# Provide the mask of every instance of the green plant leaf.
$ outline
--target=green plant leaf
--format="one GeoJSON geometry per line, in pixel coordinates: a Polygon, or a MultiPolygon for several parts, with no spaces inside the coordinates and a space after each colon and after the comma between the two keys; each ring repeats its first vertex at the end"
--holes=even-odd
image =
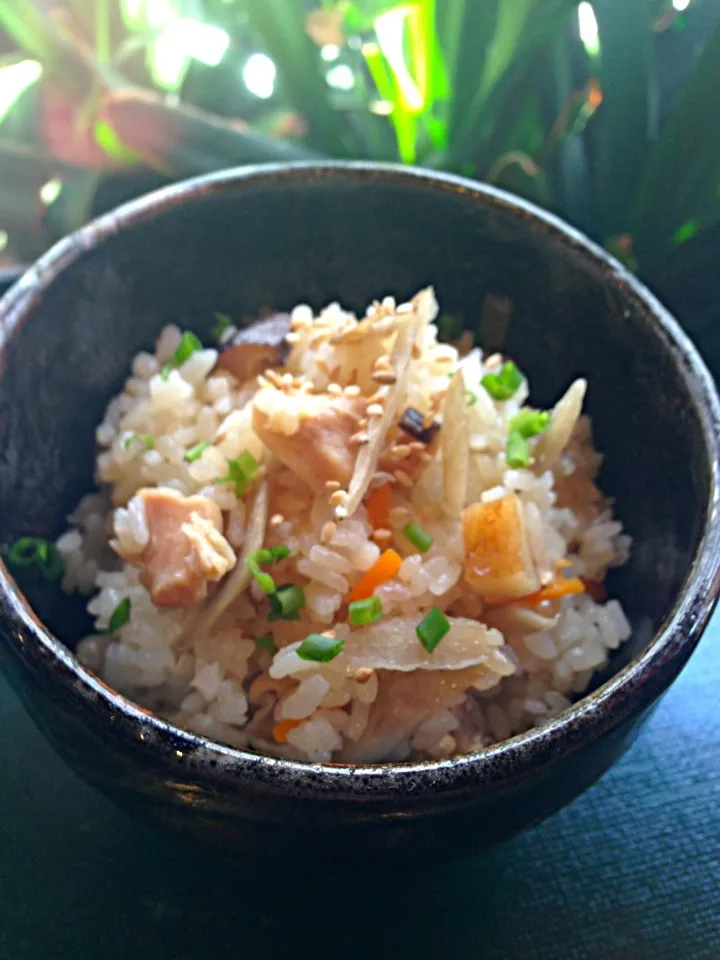
{"type": "Polygon", "coordinates": [[[184,177],[241,164],[308,159],[313,157],[312,151],[286,141],[271,139],[239,123],[232,123],[198,109],[180,105],[170,105],[154,93],[127,90],[107,95],[103,101],[99,119],[106,123],[126,149],[134,152],[153,168],[176,177],[184,177]]]}
{"type": "Polygon", "coordinates": [[[675,233],[687,220],[697,217],[712,221],[720,208],[720,95],[720,25],[707,40],[696,66],[678,95],[673,109],[664,121],[659,139],[642,171],[628,219],[628,230],[633,238],[641,266],[644,258],[657,256],[663,249],[667,250],[675,233]]]}
{"type": "Polygon", "coordinates": [[[466,121],[471,104],[482,81],[488,49],[493,39],[495,31],[498,0],[486,0],[482,3],[464,0],[451,0],[438,6],[438,31],[445,51],[452,92],[452,98],[449,113],[449,137],[451,142],[455,141],[461,124],[466,121]]]}
{"type": "Polygon", "coordinates": [[[33,0],[3,0],[0,4],[0,24],[27,55],[41,63],[46,74],[52,74],[65,90],[83,91],[88,89],[91,73],[87,65],[59,27],[57,20],[43,13],[33,0]]]}
{"type": "Polygon", "coordinates": [[[627,225],[625,221],[636,187],[638,174],[657,134],[658,92],[653,50],[653,37],[651,13],[646,0],[595,0],[593,5],[598,24],[600,47],[600,78],[603,102],[597,117],[597,184],[603,233],[607,235],[624,232],[627,225]]]}
{"type": "Polygon", "coordinates": [[[238,0],[238,7],[245,12],[251,31],[255,34],[267,55],[274,61],[286,100],[304,119],[308,126],[308,141],[315,149],[332,156],[343,157],[352,155],[354,146],[340,115],[330,104],[330,91],[322,71],[318,48],[306,32],[305,9],[295,0],[238,0]]]}
{"type": "MultiPolygon", "coordinates": [[[[516,146],[505,141],[500,144],[496,128],[506,131],[513,129],[524,107],[525,93],[542,57],[546,55],[551,41],[565,30],[570,16],[577,8],[573,0],[533,0],[532,9],[523,3],[524,26],[521,32],[504,27],[499,31],[497,26],[483,71],[483,80],[463,113],[458,127],[451,135],[449,147],[450,155],[449,163],[455,169],[461,169],[468,160],[472,160],[481,170],[487,168],[499,155],[516,146]],[[490,49],[497,43],[501,43],[502,53],[490,49]],[[503,71],[498,73],[499,63],[505,63],[503,71]],[[493,86],[489,89],[485,84],[491,81],[493,86]],[[492,67],[487,65],[492,56],[492,67]]],[[[505,24],[512,14],[512,9],[509,5],[504,15],[505,24]]]]}

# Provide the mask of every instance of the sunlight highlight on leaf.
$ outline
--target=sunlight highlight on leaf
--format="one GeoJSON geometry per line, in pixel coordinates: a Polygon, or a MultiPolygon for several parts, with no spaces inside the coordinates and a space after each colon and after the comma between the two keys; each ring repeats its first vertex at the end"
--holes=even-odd
{"type": "Polygon", "coordinates": [[[23,92],[37,80],[42,75],[42,67],[36,60],[23,60],[0,69],[0,122],[4,118],[23,92]]]}
{"type": "Polygon", "coordinates": [[[421,92],[406,65],[404,53],[404,35],[405,23],[412,10],[411,5],[403,5],[387,12],[378,17],[375,22],[375,30],[379,46],[394,75],[406,109],[415,113],[421,112],[425,104],[421,92]]]}

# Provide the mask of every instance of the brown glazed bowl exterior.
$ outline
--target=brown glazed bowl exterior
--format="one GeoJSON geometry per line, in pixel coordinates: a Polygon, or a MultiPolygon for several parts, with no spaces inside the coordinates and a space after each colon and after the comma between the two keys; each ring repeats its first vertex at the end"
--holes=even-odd
{"type": "Polygon", "coordinates": [[[630,564],[612,575],[611,590],[624,603],[635,632],[590,693],[554,721],[481,752],[439,762],[360,766],[287,762],[229,748],[168,724],[114,692],[76,661],[71,649],[88,626],[80,600],[0,572],[0,663],[45,736],[76,771],[119,804],[167,828],[245,854],[291,857],[423,857],[475,851],[537,823],[584,791],[620,756],[696,647],[716,601],[719,587],[718,460],[718,398],[704,364],[675,321],[622,266],[558,219],[501,192],[461,178],[364,163],[235,169],[172,186],[124,206],[62,241],[27,272],[0,303],[0,549],[24,533],[56,537],[77,499],[92,487],[94,430],[109,399],[120,389],[132,357],[170,321],[207,336],[218,311],[242,322],[268,307],[286,309],[301,301],[318,307],[337,298],[354,310],[389,292],[404,299],[431,282],[443,309],[477,331],[486,295],[507,296],[514,306],[505,348],[529,374],[535,405],[551,405],[577,374],[589,379],[588,407],[605,460],[600,482],[635,541],[630,564]]]}

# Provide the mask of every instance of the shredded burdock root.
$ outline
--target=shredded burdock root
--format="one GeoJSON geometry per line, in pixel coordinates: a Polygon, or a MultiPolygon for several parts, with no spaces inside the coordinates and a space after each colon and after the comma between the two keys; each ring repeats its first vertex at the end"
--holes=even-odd
{"type": "Polygon", "coordinates": [[[469,467],[469,435],[467,417],[466,391],[462,371],[457,371],[452,378],[445,400],[441,438],[444,501],[443,506],[447,517],[458,517],[466,504],[469,467]]]}
{"type": "Polygon", "coordinates": [[[336,507],[336,517],[341,518],[351,515],[357,510],[369,488],[385,445],[387,434],[406,391],[409,370],[415,344],[422,329],[436,317],[438,308],[432,287],[419,293],[412,301],[413,313],[408,322],[399,330],[389,363],[395,374],[396,382],[389,386],[385,395],[381,415],[371,417],[367,423],[368,442],[361,448],[356,461],[354,472],[347,491],[347,500],[336,507]]]}
{"type": "Polygon", "coordinates": [[[579,420],[587,387],[587,381],[583,379],[578,379],[570,387],[553,409],[550,424],[545,434],[540,437],[534,452],[537,473],[541,473],[553,466],[568,444],[579,420]]]}

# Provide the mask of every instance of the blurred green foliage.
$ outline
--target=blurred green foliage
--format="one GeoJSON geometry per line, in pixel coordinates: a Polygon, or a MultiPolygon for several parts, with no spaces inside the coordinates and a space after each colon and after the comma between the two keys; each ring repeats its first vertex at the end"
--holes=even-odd
{"type": "Polygon", "coordinates": [[[29,257],[97,211],[97,186],[113,178],[125,182],[121,198],[154,183],[237,164],[318,157],[387,159],[458,172],[495,183],[556,211],[594,236],[669,298],[682,298],[687,275],[710,274],[720,266],[720,17],[716,0],[441,0],[62,0],[0,0],[0,24],[6,32],[6,51],[0,67],[0,223],[16,256],[29,257]],[[49,181],[61,185],[41,196],[40,188],[49,181]]]}

